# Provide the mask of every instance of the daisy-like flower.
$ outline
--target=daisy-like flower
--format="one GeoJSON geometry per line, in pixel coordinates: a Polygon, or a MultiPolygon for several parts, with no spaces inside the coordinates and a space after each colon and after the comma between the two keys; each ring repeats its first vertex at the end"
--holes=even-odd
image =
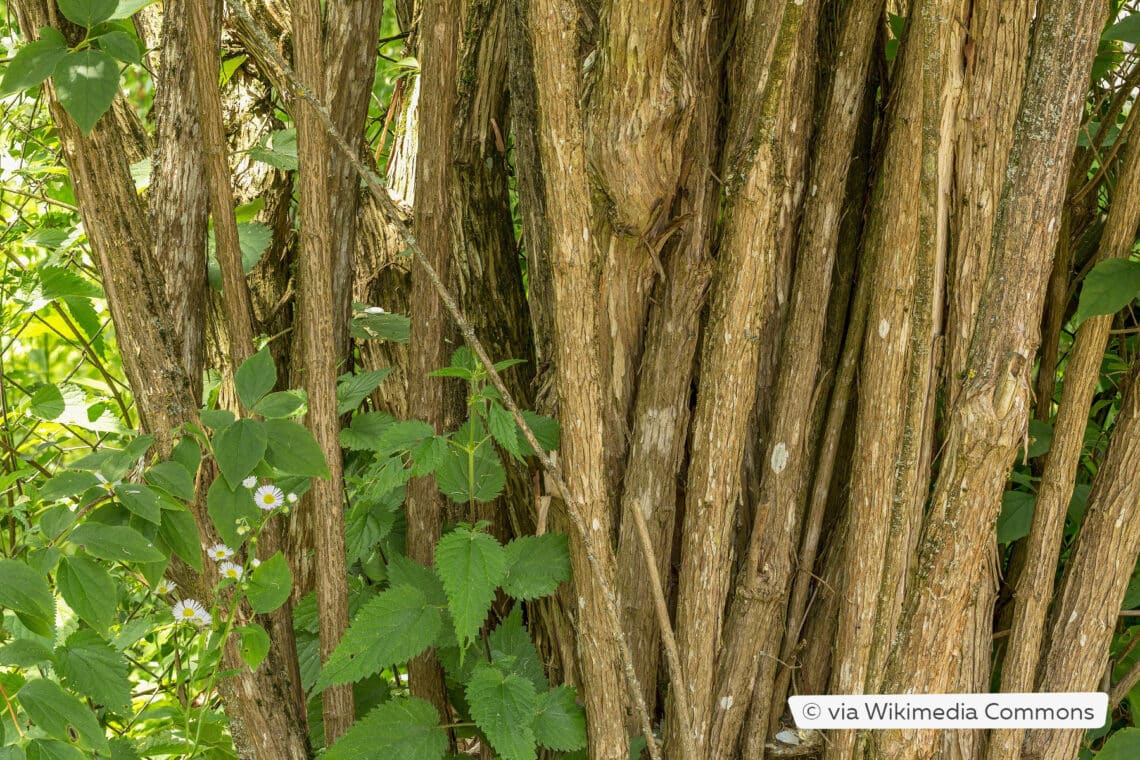
{"type": "Polygon", "coordinates": [[[172,594],[177,588],[176,584],[166,579],[162,579],[154,588],[155,593],[162,595],[172,594]]]}
{"type": "Polygon", "coordinates": [[[276,486],[268,484],[262,486],[255,491],[254,499],[258,507],[264,511],[271,511],[283,505],[285,500],[285,496],[282,490],[276,486]]]}
{"type": "Polygon", "coordinates": [[[219,568],[219,572],[223,579],[240,580],[243,576],[243,568],[239,565],[231,561],[225,561],[220,563],[219,568]]]}
{"type": "Polygon", "coordinates": [[[223,544],[216,544],[208,549],[207,551],[210,557],[216,561],[219,562],[229,559],[234,556],[234,550],[223,544]]]}
{"type": "Polygon", "coordinates": [[[286,499],[290,504],[295,504],[298,500],[297,494],[291,492],[287,494],[286,499]]]}
{"type": "Polygon", "coordinates": [[[212,623],[212,617],[197,600],[189,599],[185,599],[178,602],[173,609],[173,616],[177,621],[191,623],[200,627],[207,626],[212,623]]]}
{"type": "Polygon", "coordinates": [[[255,557],[250,560],[251,567],[255,569],[261,565],[261,561],[255,557]]]}
{"type": "Polygon", "coordinates": [[[242,486],[248,489],[252,489],[256,487],[258,481],[256,476],[250,476],[242,480],[242,486]]]}

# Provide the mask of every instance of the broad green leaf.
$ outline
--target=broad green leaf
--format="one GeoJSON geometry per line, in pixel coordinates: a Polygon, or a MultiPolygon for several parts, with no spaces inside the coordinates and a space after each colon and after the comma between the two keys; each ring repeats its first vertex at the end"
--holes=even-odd
{"type": "Polygon", "coordinates": [[[63,413],[66,407],[62,393],[56,385],[47,384],[39,387],[31,396],[29,410],[32,415],[39,419],[49,421],[56,419],[63,413]]]}
{"type": "Polygon", "coordinates": [[[201,462],[202,456],[201,450],[197,442],[192,438],[188,436],[180,439],[172,451],[171,459],[181,465],[193,478],[196,474],[201,462]]]}
{"type": "MultiPolygon", "coordinates": [[[[558,421],[552,418],[540,415],[523,409],[521,414],[540,446],[546,451],[554,451],[559,447],[560,429],[558,421]]],[[[521,453],[525,456],[535,455],[534,451],[519,427],[518,437],[521,453]]]]}
{"type": "Polygon", "coordinates": [[[143,8],[152,4],[158,0],[117,0],[116,8],[110,17],[110,20],[116,20],[129,18],[143,8]]]}
{"type": "MultiPolygon", "coordinates": [[[[37,738],[30,741],[27,746],[25,754],[18,756],[27,760],[84,760],[84,754],[74,746],[63,741],[37,738]]],[[[10,749],[19,749],[17,746],[10,749]]]]}
{"type": "Polygon", "coordinates": [[[470,457],[466,451],[452,447],[435,470],[434,474],[438,488],[454,502],[465,504],[473,500],[481,502],[491,501],[501,493],[505,484],[506,474],[498,455],[488,443],[478,447],[470,457]]]}
{"type": "Polygon", "coordinates": [[[483,532],[460,526],[440,539],[435,551],[436,569],[446,592],[457,638],[463,648],[476,637],[488,613],[497,588],[506,575],[507,561],[504,549],[495,538],[483,532]]]}
{"type": "Polygon", "coordinates": [[[481,664],[475,671],[466,687],[465,692],[472,716],[499,756],[505,760],[533,760],[536,756],[536,735],[531,727],[539,703],[534,685],[519,675],[505,675],[493,666],[481,664]]]}
{"type": "Polygon", "coordinates": [[[260,260],[272,241],[272,232],[269,227],[260,222],[251,221],[237,223],[243,273],[249,274],[260,260]]]}
{"type": "Polygon", "coordinates": [[[88,553],[97,558],[112,561],[141,563],[162,562],[167,558],[144,536],[132,528],[120,525],[107,525],[96,522],[87,522],[75,528],[68,538],[74,544],[84,546],[88,553]]]}
{"type": "Polygon", "coordinates": [[[295,422],[287,420],[267,420],[263,423],[268,439],[266,460],[274,467],[287,474],[314,477],[327,477],[329,473],[323,454],[313,435],[303,426],[295,422]]]}
{"type": "Polygon", "coordinates": [[[98,43],[100,48],[115,58],[126,63],[135,64],[141,64],[142,60],[138,44],[135,38],[123,31],[112,31],[98,37],[98,43]]]}
{"type": "Polygon", "coordinates": [[[103,293],[98,286],[69,269],[58,266],[45,265],[38,268],[37,272],[44,297],[51,300],[72,296],[99,298],[103,297],[103,293]]]}
{"type": "Polygon", "coordinates": [[[22,687],[16,696],[30,719],[50,736],[63,740],[71,740],[71,731],[78,735],[78,742],[81,747],[109,753],[109,746],[103,730],[95,716],[78,698],[67,692],[54,682],[44,679],[38,679],[29,682],[22,687]]]}
{"type": "Polygon", "coordinates": [[[1105,742],[1101,749],[1096,755],[1096,760],[1133,760],[1140,756],[1140,728],[1123,728],[1113,733],[1105,742]]]}
{"type": "Polygon", "coordinates": [[[389,559],[387,568],[391,587],[406,585],[413,587],[422,593],[428,604],[442,608],[446,606],[447,602],[446,593],[440,580],[434,569],[423,565],[401,554],[395,554],[389,559]]]}
{"type": "Polygon", "coordinates": [[[197,525],[193,515],[186,509],[167,509],[162,512],[161,524],[159,530],[159,536],[175,554],[198,572],[203,570],[202,556],[197,525]]]}
{"type": "Polygon", "coordinates": [[[90,28],[101,22],[110,18],[117,8],[119,0],[57,0],[57,4],[61,13],[69,20],[76,24],[90,28]]]}
{"type": "Polygon", "coordinates": [[[235,416],[231,411],[224,409],[204,409],[200,411],[200,419],[203,425],[209,428],[216,429],[223,428],[231,424],[235,421],[235,416]]]}
{"type": "Polygon", "coordinates": [[[22,562],[9,559],[0,559],[0,606],[20,614],[22,621],[33,631],[42,635],[50,636],[54,633],[55,619],[55,602],[50,589],[44,577],[22,562]]]}
{"type": "Polygon", "coordinates": [[[289,596],[292,589],[293,577],[283,554],[279,551],[270,558],[262,562],[252,573],[245,593],[254,612],[263,613],[272,612],[281,606],[289,596]]]}
{"type": "Polygon", "coordinates": [[[14,639],[0,647],[0,666],[12,666],[22,668],[29,668],[45,662],[53,662],[54,656],[50,648],[32,639],[14,639]]]}
{"type": "Polygon", "coordinates": [[[491,403],[487,420],[488,428],[497,443],[506,451],[516,457],[521,456],[521,449],[519,445],[519,428],[510,412],[496,403],[491,403]]]}
{"type": "Polygon", "coordinates": [[[126,714],[130,707],[131,685],[128,675],[128,664],[124,655],[109,644],[93,631],[81,629],[69,636],[64,645],[55,649],[56,670],[66,686],[119,714],[126,714]]]}
{"type": "Polygon", "coordinates": [[[40,492],[40,498],[46,502],[54,501],[67,497],[78,495],[100,483],[94,474],[87,472],[63,471],[58,473],[46,483],[40,492]]]}
{"type": "Polygon", "coordinates": [[[492,658],[503,672],[517,674],[527,679],[540,691],[547,689],[548,684],[542,664],[533,641],[523,624],[522,619],[521,605],[515,605],[510,612],[488,636],[488,643],[492,658]]]}
{"type": "Polygon", "coordinates": [[[422,440],[410,449],[410,453],[412,460],[411,474],[416,477],[432,473],[448,454],[448,446],[446,437],[432,436],[422,440]]]}
{"type": "Polygon", "coordinates": [[[292,390],[280,392],[271,393],[261,399],[252,410],[266,418],[277,419],[293,417],[304,414],[307,409],[307,396],[303,390],[292,390]]]}
{"type": "Polygon", "coordinates": [[[567,686],[560,686],[538,695],[536,716],[532,725],[538,743],[548,748],[563,751],[573,751],[585,747],[587,740],[586,726],[584,708],[577,703],[574,688],[567,686]]]}
{"type": "Polygon", "coordinates": [[[381,592],[364,605],[354,618],[324,667],[316,687],[320,691],[328,686],[361,680],[395,663],[404,663],[421,653],[432,644],[441,624],[440,609],[431,605],[418,589],[405,585],[400,585],[381,592]]]}
{"type": "Polygon", "coordinates": [[[295,128],[273,131],[260,146],[254,148],[249,151],[250,156],[256,160],[266,163],[278,169],[289,171],[296,170],[298,166],[297,149],[297,134],[295,128]]]}
{"type": "Polygon", "coordinates": [[[377,307],[366,306],[362,304],[355,304],[356,310],[350,325],[350,332],[353,338],[364,340],[371,339],[378,339],[401,343],[408,343],[410,330],[410,319],[403,315],[384,312],[377,307]]]}
{"type": "Polygon", "coordinates": [[[367,558],[377,543],[390,532],[396,518],[396,511],[401,505],[363,499],[356,502],[349,511],[345,520],[345,539],[347,560],[350,565],[367,558]]]}
{"type": "MultiPolygon", "coordinates": [[[[53,75],[53,81],[59,101],[84,134],[89,134],[98,120],[111,106],[118,91],[119,77],[118,66],[113,58],[105,52],[89,48],[85,50],[70,52],[59,61],[53,75]]],[[[83,0],[70,0],[75,3],[83,0]]]]}
{"type": "Polygon", "coordinates": [[[214,437],[213,444],[215,459],[223,475],[231,486],[237,487],[245,477],[251,474],[264,457],[267,446],[267,435],[262,423],[251,419],[241,419],[219,431],[214,437]]]}
{"type": "Polygon", "coordinates": [[[67,48],[62,36],[52,28],[53,35],[41,29],[40,40],[27,44],[20,48],[8,63],[0,84],[0,96],[35,87],[52,74],[57,64],[67,54],[67,48]]]}
{"type": "Polygon", "coordinates": [[[395,418],[388,414],[380,412],[369,412],[353,416],[348,428],[340,431],[340,442],[342,447],[353,450],[373,450],[383,433],[390,427],[396,424],[395,418]]]}
{"type": "Polygon", "coordinates": [[[997,523],[997,539],[999,544],[1007,544],[1029,535],[1036,501],[1035,495],[1020,491],[1006,491],[1002,497],[1002,508],[997,523]]]}
{"type": "Polygon", "coordinates": [[[159,524],[161,519],[161,509],[158,495],[147,486],[135,483],[124,483],[114,487],[115,497],[131,512],[146,520],[155,524],[159,524]]]}
{"type": "Polygon", "coordinates": [[[354,409],[385,380],[392,371],[391,367],[375,370],[343,375],[338,378],[337,387],[337,414],[344,414],[354,409]]]}
{"type": "Polygon", "coordinates": [[[62,299],[75,323],[82,329],[83,335],[87,340],[96,354],[106,360],[106,343],[101,332],[102,322],[90,299],[76,296],[69,296],[62,299]]]}
{"type": "Polygon", "coordinates": [[[507,575],[502,583],[504,592],[517,599],[530,600],[554,594],[560,584],[570,579],[570,564],[567,540],[563,534],[547,533],[540,536],[526,536],[514,539],[505,548],[508,565],[507,575]]]}
{"type": "Polygon", "coordinates": [[[1117,40],[1134,44],[1140,44],[1140,14],[1133,13],[1117,21],[1105,31],[1101,39],[1110,40],[1117,40]]]}
{"type": "Polygon", "coordinates": [[[1113,314],[1120,310],[1140,294],[1140,261],[1132,261],[1121,259],[1107,259],[1097,264],[1087,275],[1082,286],[1078,307],[1077,321],[1081,321],[1091,316],[1113,314]]]}
{"type": "Polygon", "coordinates": [[[324,760],[363,760],[367,758],[398,758],[402,760],[440,760],[447,750],[447,735],[439,725],[439,714],[431,704],[421,699],[399,697],[379,705],[357,721],[323,756],[324,760]]]}
{"type": "Polygon", "coordinates": [[[249,526],[254,525],[259,516],[259,511],[252,498],[251,491],[241,486],[232,489],[224,478],[215,478],[207,493],[207,510],[220,535],[227,545],[236,546],[244,542],[244,536],[237,529],[240,522],[244,521],[249,526]]]}
{"type": "Polygon", "coordinates": [[[241,402],[245,408],[250,409],[264,396],[271,391],[276,383],[277,377],[276,369],[270,351],[266,347],[244,361],[235,374],[235,389],[241,402]]]}
{"type": "Polygon", "coordinates": [[[252,671],[256,671],[267,655],[270,647],[270,639],[265,630],[259,625],[253,623],[235,629],[239,636],[241,656],[252,671]]]}
{"type": "Polygon", "coordinates": [[[177,498],[187,502],[193,501],[195,496],[194,483],[194,478],[182,465],[172,461],[165,461],[157,463],[146,472],[145,477],[148,482],[177,498]]]}
{"type": "Polygon", "coordinates": [[[1050,423],[1035,419],[1029,420],[1029,438],[1030,440],[1027,455],[1030,459],[1038,457],[1047,453],[1051,446],[1053,435],[1053,429],[1050,423]]]}
{"type": "Polygon", "coordinates": [[[118,592],[114,581],[105,568],[100,564],[81,556],[71,556],[62,559],[56,574],[56,581],[61,595],[78,617],[100,632],[106,631],[114,620],[118,599],[118,592]]]}

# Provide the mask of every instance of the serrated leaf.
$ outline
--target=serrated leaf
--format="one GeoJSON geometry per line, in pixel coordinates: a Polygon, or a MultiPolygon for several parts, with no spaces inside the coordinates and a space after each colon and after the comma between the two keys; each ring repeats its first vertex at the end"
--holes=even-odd
{"type": "Polygon", "coordinates": [[[34,632],[48,636],[53,635],[55,624],[55,601],[44,577],[23,562],[9,559],[0,559],[0,606],[20,614],[22,619],[34,632]]]}
{"type": "Polygon", "coordinates": [[[146,520],[155,524],[159,524],[161,520],[161,509],[158,495],[147,486],[136,483],[123,483],[114,487],[115,497],[131,512],[146,520]]]}
{"type": "Polygon", "coordinates": [[[508,565],[507,573],[502,583],[504,592],[516,599],[529,600],[551,595],[555,592],[560,584],[569,580],[571,571],[567,539],[563,534],[547,533],[540,536],[523,536],[510,541],[505,548],[508,565]]]}
{"type": "Polygon", "coordinates": [[[106,52],[90,49],[68,52],[58,63],[53,74],[53,81],[58,100],[85,135],[90,133],[96,123],[111,106],[118,91],[119,71],[115,60],[106,52]]]}
{"type": "Polygon", "coordinates": [[[80,746],[104,752],[109,752],[109,746],[103,730],[95,716],[78,698],[66,692],[54,682],[44,679],[38,679],[29,682],[22,687],[17,695],[20,704],[33,722],[52,737],[70,741],[72,731],[78,734],[80,746]]]}
{"type": "Polygon", "coordinates": [[[276,368],[267,346],[252,356],[245,360],[235,373],[235,389],[241,402],[245,408],[250,409],[276,385],[277,375],[276,368]]]}
{"type": "Polygon", "coordinates": [[[279,551],[253,571],[246,589],[246,595],[253,610],[259,613],[269,613],[280,607],[290,595],[292,588],[292,574],[282,553],[279,551]]]}
{"type": "Polygon", "coordinates": [[[22,668],[29,668],[45,662],[52,662],[54,658],[53,652],[46,646],[32,639],[15,639],[0,647],[0,666],[12,666],[22,668]]]}
{"type": "Polygon", "coordinates": [[[518,675],[505,675],[493,666],[481,664],[475,671],[466,687],[465,692],[472,716],[495,750],[503,760],[533,760],[536,756],[536,736],[531,726],[538,704],[536,691],[530,682],[518,675]]]}
{"type": "Polygon", "coordinates": [[[420,698],[394,698],[376,707],[356,722],[324,755],[324,760],[364,760],[372,758],[399,758],[403,760],[439,760],[446,753],[448,742],[447,735],[439,725],[439,714],[431,704],[420,698]]]}
{"type": "Polygon", "coordinates": [[[496,442],[505,450],[517,458],[521,455],[521,449],[519,445],[519,428],[510,412],[496,403],[491,403],[487,419],[488,427],[496,442]]]}
{"type": "MultiPolygon", "coordinates": [[[[560,439],[560,427],[557,420],[522,409],[521,414],[540,446],[546,451],[554,451],[559,447],[560,439]]],[[[530,456],[536,454],[519,427],[518,437],[520,450],[523,456],[530,456]]]]}
{"type": "Polygon", "coordinates": [[[548,688],[548,683],[535,645],[522,621],[521,605],[515,605],[511,611],[488,636],[488,642],[492,657],[498,667],[506,673],[515,673],[525,678],[533,684],[538,692],[548,688]]]}
{"type": "Polygon", "coordinates": [[[441,608],[447,605],[446,593],[440,580],[434,569],[425,566],[401,554],[395,554],[389,560],[387,568],[391,587],[407,585],[419,590],[424,596],[428,604],[441,608]]]}
{"type": "Polygon", "coordinates": [[[1128,304],[1140,294],[1140,262],[1121,259],[1108,259],[1098,263],[1085,277],[1079,300],[1077,322],[1092,316],[1114,314],[1128,304]]]}
{"type": "Polygon", "coordinates": [[[506,474],[498,455],[487,443],[478,447],[470,459],[466,451],[451,446],[447,454],[435,469],[434,475],[438,488],[454,502],[465,504],[473,500],[481,502],[491,501],[501,493],[505,484],[506,474]]]}
{"type": "Polygon", "coordinates": [[[413,446],[410,450],[412,461],[411,474],[415,477],[421,476],[431,473],[443,460],[447,456],[448,446],[446,438],[438,436],[432,436],[421,441],[413,446]]]}
{"type": "Polygon", "coordinates": [[[145,474],[146,481],[173,496],[187,502],[193,501],[195,494],[193,477],[182,465],[172,461],[157,462],[145,474]]]}
{"type": "Polygon", "coordinates": [[[67,48],[61,36],[41,34],[41,39],[20,47],[7,65],[3,78],[0,82],[0,96],[35,87],[52,74],[57,64],[67,54],[67,48]]]}
{"type": "Polygon", "coordinates": [[[254,148],[249,151],[251,157],[281,170],[290,171],[298,169],[297,146],[297,134],[295,128],[273,131],[265,140],[262,145],[254,148]]]}
{"type": "Polygon", "coordinates": [[[379,411],[353,415],[349,428],[340,431],[340,442],[342,447],[353,450],[372,450],[385,430],[396,423],[395,417],[379,411]]]}
{"type": "Polygon", "coordinates": [[[241,656],[252,671],[256,671],[267,655],[270,647],[270,640],[268,634],[259,624],[249,624],[235,629],[239,636],[241,656]]]}
{"type": "Polygon", "coordinates": [[[574,688],[567,686],[560,686],[538,695],[536,714],[532,727],[538,743],[548,748],[566,752],[580,749],[586,746],[587,739],[585,715],[584,709],[577,703],[574,688]]]}
{"type": "Polygon", "coordinates": [[[215,459],[222,474],[231,486],[237,487],[245,477],[251,474],[264,457],[267,446],[267,433],[262,423],[251,419],[241,419],[219,431],[214,437],[213,444],[215,459]]]}
{"type": "Polygon", "coordinates": [[[440,611],[432,606],[418,589],[401,584],[378,594],[363,606],[354,618],[324,667],[316,687],[320,691],[329,686],[361,680],[393,664],[406,662],[421,653],[431,645],[440,626],[440,611]]]}
{"type": "Polygon", "coordinates": [[[95,522],[87,522],[75,528],[67,539],[71,542],[84,547],[88,553],[97,558],[112,561],[143,563],[163,562],[167,559],[147,538],[131,527],[119,525],[107,525],[95,522]]]}
{"type": "Polygon", "coordinates": [[[46,384],[39,387],[32,395],[29,400],[29,412],[36,418],[47,421],[55,420],[63,413],[66,407],[61,390],[56,385],[46,384]]]}
{"type": "Polygon", "coordinates": [[[116,713],[125,714],[130,706],[131,685],[128,675],[128,663],[123,654],[112,647],[94,631],[80,630],[69,636],[64,645],[55,649],[56,670],[65,685],[86,696],[116,713]]]}
{"type": "Polygon", "coordinates": [[[337,385],[337,415],[345,414],[354,409],[386,379],[392,373],[392,367],[375,370],[343,375],[338,378],[337,385]]]}
{"type": "Polygon", "coordinates": [[[328,477],[329,472],[322,452],[315,438],[304,426],[289,420],[267,420],[263,423],[267,437],[267,446],[266,459],[271,465],[287,474],[314,477],[328,477]]]}
{"type": "Polygon", "coordinates": [[[110,575],[102,565],[80,556],[63,557],[57,570],[56,581],[61,595],[77,616],[99,631],[106,631],[113,621],[118,601],[117,587],[110,575]]]}
{"type": "Polygon", "coordinates": [[[461,526],[440,539],[435,551],[436,569],[446,592],[457,638],[463,648],[475,638],[487,615],[497,588],[505,577],[507,561],[504,549],[495,538],[485,533],[461,526]]]}
{"type": "Polygon", "coordinates": [[[240,545],[244,540],[243,534],[238,533],[238,523],[244,520],[251,527],[259,517],[259,511],[253,500],[249,490],[241,486],[232,489],[224,478],[215,478],[207,493],[207,511],[220,535],[227,545],[234,546],[240,545]]]}

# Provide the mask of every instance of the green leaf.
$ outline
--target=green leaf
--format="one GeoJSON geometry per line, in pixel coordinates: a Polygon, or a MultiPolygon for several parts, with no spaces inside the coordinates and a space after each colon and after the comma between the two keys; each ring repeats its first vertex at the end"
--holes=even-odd
{"type": "Polygon", "coordinates": [[[1119,20],[1107,29],[1101,37],[1105,40],[1116,40],[1135,44],[1140,43],[1140,14],[1131,14],[1119,20]]]}
{"type": "Polygon", "coordinates": [[[164,461],[157,463],[146,472],[145,477],[149,483],[184,501],[189,502],[193,501],[195,496],[194,478],[182,465],[172,461],[164,461]]]}
{"type": "Polygon", "coordinates": [[[99,482],[95,475],[88,472],[62,471],[49,480],[40,491],[40,497],[45,503],[80,494],[93,487],[97,486],[99,482]]]}
{"type": "Polygon", "coordinates": [[[98,286],[69,269],[63,267],[46,265],[38,268],[37,272],[44,297],[51,300],[73,296],[100,298],[104,295],[98,286]]]}
{"type": "Polygon", "coordinates": [[[505,484],[506,475],[499,457],[488,444],[477,447],[470,462],[467,452],[452,446],[435,470],[434,474],[438,488],[454,502],[465,504],[471,501],[491,501],[500,494],[505,484]]]}
{"type": "Polygon", "coordinates": [[[245,408],[250,409],[276,385],[277,375],[276,368],[267,346],[266,347],[244,361],[235,374],[235,389],[241,402],[245,408]]]}
{"type": "Polygon", "coordinates": [[[1029,535],[1036,501],[1036,495],[1020,491],[1006,491],[1002,497],[1002,508],[997,523],[997,539],[999,544],[1007,544],[1029,535]]]}
{"type": "Polygon", "coordinates": [[[254,412],[266,418],[277,419],[286,418],[303,415],[307,409],[307,394],[302,390],[292,390],[280,392],[271,393],[261,399],[253,408],[254,412]]]}
{"type": "Polygon", "coordinates": [[[1096,760],[1132,760],[1140,756],[1140,728],[1124,728],[1114,732],[1105,742],[1101,749],[1096,755],[1096,760]]]}
{"type": "Polygon", "coordinates": [[[251,474],[264,457],[267,446],[267,433],[262,423],[251,419],[240,419],[220,431],[214,436],[213,443],[215,459],[222,474],[231,486],[237,487],[245,477],[251,474]]]}
{"type": "Polygon", "coordinates": [[[548,748],[563,751],[574,751],[586,746],[587,738],[584,708],[577,703],[574,688],[567,686],[560,686],[539,695],[537,701],[536,716],[532,725],[538,743],[548,748]]]}
{"type": "Polygon", "coordinates": [[[39,387],[30,398],[29,412],[38,419],[49,421],[58,418],[64,411],[66,407],[61,390],[55,385],[47,384],[39,387]]]}
{"type": "Polygon", "coordinates": [[[1026,456],[1031,459],[1041,456],[1047,453],[1051,446],[1053,435],[1053,428],[1050,423],[1035,419],[1029,420],[1029,446],[1026,456]]]}
{"type": "Polygon", "coordinates": [[[494,663],[505,673],[514,673],[527,679],[540,691],[547,689],[549,685],[535,645],[522,621],[521,605],[515,605],[510,612],[488,636],[488,643],[494,663]]]}
{"type": "MultiPolygon", "coordinates": [[[[522,410],[521,414],[541,447],[546,451],[554,451],[559,447],[560,427],[557,420],[531,412],[527,410],[522,410]]],[[[519,428],[518,436],[520,449],[523,456],[535,455],[534,451],[519,428]]]]}
{"type": "Polygon", "coordinates": [[[252,221],[237,223],[243,273],[248,274],[253,270],[272,242],[272,232],[269,227],[260,222],[252,221]]]}
{"type": "Polygon", "coordinates": [[[551,595],[555,592],[560,584],[570,579],[570,564],[567,540],[563,534],[547,533],[540,536],[526,536],[514,539],[505,548],[508,565],[507,575],[502,584],[504,592],[516,599],[529,600],[551,595]]]}
{"type": "Polygon", "coordinates": [[[380,412],[370,412],[354,415],[348,428],[341,431],[339,436],[342,447],[353,450],[372,450],[382,434],[390,427],[396,423],[395,418],[388,414],[380,412]]]}
{"type": "Polygon", "coordinates": [[[223,428],[231,424],[235,421],[235,416],[231,411],[224,409],[204,409],[200,411],[200,419],[203,425],[212,429],[218,429],[223,428]]]}
{"type": "Polygon", "coordinates": [[[253,610],[259,613],[269,613],[280,607],[288,598],[292,588],[292,574],[282,553],[279,551],[270,558],[264,561],[252,572],[246,591],[247,597],[253,610]]]}
{"type": "Polygon", "coordinates": [[[53,29],[54,34],[46,33],[41,29],[40,39],[21,47],[8,63],[0,84],[0,95],[5,95],[37,86],[53,73],[57,64],[67,54],[67,47],[61,35],[53,29]]]}
{"type": "Polygon", "coordinates": [[[516,457],[520,457],[522,449],[519,445],[519,428],[510,412],[496,403],[492,403],[487,418],[488,427],[496,442],[506,451],[516,457]]]}
{"type": "Polygon", "coordinates": [[[81,629],[69,636],[65,644],[55,649],[56,670],[65,685],[113,711],[125,715],[130,710],[131,683],[128,676],[128,665],[126,657],[93,631],[81,629]]]}
{"type": "Polygon", "coordinates": [[[358,681],[394,664],[408,661],[428,648],[433,642],[441,624],[440,609],[431,605],[419,590],[407,585],[398,585],[378,594],[366,603],[356,615],[322,670],[316,688],[321,691],[328,686],[358,681]]]}
{"type": "Polygon", "coordinates": [[[254,148],[249,151],[250,156],[256,160],[266,163],[278,169],[289,171],[298,169],[297,146],[297,134],[295,128],[273,131],[260,146],[254,148]]]}
{"type": "Polygon", "coordinates": [[[156,0],[117,0],[117,5],[115,10],[110,17],[110,20],[116,20],[129,18],[142,9],[156,2],[156,0]]]}
{"type": "Polygon", "coordinates": [[[339,377],[337,383],[337,415],[344,414],[356,408],[392,372],[392,367],[371,371],[367,371],[354,374],[346,374],[339,377]]]}
{"type": "MultiPolygon", "coordinates": [[[[43,739],[32,739],[26,747],[26,754],[18,756],[27,760],[84,760],[84,754],[72,745],[62,741],[43,739]]],[[[19,749],[17,746],[11,749],[19,749]]]]}
{"type": "Polygon", "coordinates": [[[56,581],[61,595],[77,616],[98,631],[106,631],[114,620],[118,601],[118,591],[115,583],[105,568],[100,564],[81,556],[72,556],[62,558],[56,574],[56,581]]]}
{"type": "Polygon", "coordinates": [[[12,666],[22,668],[30,668],[45,662],[51,662],[55,659],[52,651],[46,646],[32,639],[15,639],[0,647],[0,666],[12,666]]]}
{"type": "Polygon", "coordinates": [[[480,663],[467,685],[465,692],[472,716],[502,760],[533,760],[536,756],[536,736],[531,727],[538,705],[538,698],[533,684],[518,675],[505,675],[493,666],[480,663]]]}
{"type": "Polygon", "coordinates": [[[350,325],[350,333],[352,337],[360,340],[377,339],[400,343],[408,343],[410,330],[410,319],[403,315],[378,311],[379,307],[366,306],[362,304],[354,304],[355,312],[350,325]]]}
{"type": "Polygon", "coordinates": [[[193,515],[186,509],[167,509],[162,512],[161,524],[159,530],[159,535],[169,548],[197,572],[202,572],[203,565],[197,525],[193,515]]]}
{"type": "Polygon", "coordinates": [[[495,592],[506,574],[507,560],[504,549],[495,538],[485,533],[461,526],[439,540],[435,551],[436,569],[446,592],[457,638],[463,648],[475,638],[489,611],[495,592]]]}
{"type": "Polygon", "coordinates": [[[61,13],[68,19],[74,23],[89,28],[110,18],[117,8],[119,0],[57,0],[57,4],[61,13]]]}
{"type": "Polygon", "coordinates": [[[1140,292],[1140,262],[1121,259],[1107,259],[1099,263],[1089,272],[1084,281],[1079,300],[1077,322],[1092,316],[1114,314],[1132,301],[1140,292]]]}
{"type": "Polygon", "coordinates": [[[22,562],[8,559],[0,559],[0,606],[20,614],[21,618],[30,629],[39,634],[49,636],[53,635],[55,623],[55,602],[50,589],[44,577],[22,562]]]}
{"type": "Polygon", "coordinates": [[[413,463],[411,470],[412,476],[422,476],[433,472],[448,454],[448,446],[446,437],[432,436],[422,440],[410,449],[410,453],[413,463]]]}
{"type": "Polygon", "coordinates": [[[448,736],[439,725],[440,716],[431,704],[419,698],[402,698],[398,697],[379,705],[358,721],[323,755],[323,760],[365,760],[369,758],[398,758],[402,760],[439,760],[447,752],[448,736]]]}
{"type": "Polygon", "coordinates": [[[164,561],[166,557],[144,536],[130,527],[118,525],[107,525],[96,522],[87,522],[75,528],[69,536],[69,541],[75,544],[84,546],[88,553],[97,558],[112,561],[143,563],[164,561]]]}
{"type": "Polygon", "coordinates": [[[118,66],[113,58],[105,52],[89,48],[85,50],[68,52],[58,63],[53,75],[53,81],[59,101],[84,134],[89,134],[98,120],[111,106],[118,91],[119,77],[118,66]]]}
{"type": "Polygon", "coordinates": [[[263,423],[268,439],[266,460],[274,467],[288,474],[313,477],[327,477],[329,473],[323,454],[315,438],[304,426],[290,420],[267,420],[263,423]]]}
{"type": "Polygon", "coordinates": [[[179,464],[190,473],[192,478],[195,476],[200,465],[202,456],[200,447],[196,441],[188,436],[180,439],[172,451],[171,459],[179,464]]]}
{"type": "Polygon", "coordinates": [[[220,535],[227,545],[234,546],[240,545],[244,540],[244,536],[237,531],[238,523],[244,520],[251,527],[259,517],[259,511],[253,501],[249,490],[243,487],[231,488],[224,478],[215,478],[207,494],[207,510],[220,535]]]}
{"type": "Polygon", "coordinates": [[[270,647],[270,640],[268,634],[259,624],[249,624],[235,629],[239,636],[241,656],[252,671],[256,671],[267,655],[270,647]]]}
{"type": "Polygon", "coordinates": [[[54,682],[44,679],[38,679],[29,682],[20,689],[17,696],[22,707],[32,721],[52,737],[64,740],[71,740],[71,732],[78,734],[78,742],[82,747],[109,753],[109,745],[102,729],[94,714],[76,697],[66,692],[54,682]]]}
{"type": "Polygon", "coordinates": [[[115,497],[131,512],[146,520],[155,524],[159,524],[161,520],[161,509],[158,495],[151,489],[145,485],[134,483],[124,483],[115,486],[114,491],[115,497]]]}
{"type": "Polygon", "coordinates": [[[135,64],[141,64],[142,61],[138,43],[134,37],[124,31],[113,31],[96,38],[100,48],[115,58],[126,63],[135,64]]]}

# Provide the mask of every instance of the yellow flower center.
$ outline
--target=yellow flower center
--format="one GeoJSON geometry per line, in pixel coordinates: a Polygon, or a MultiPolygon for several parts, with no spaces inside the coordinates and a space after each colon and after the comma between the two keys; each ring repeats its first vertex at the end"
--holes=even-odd
{"type": "Polygon", "coordinates": [[[189,608],[184,608],[182,612],[183,617],[194,617],[195,613],[193,609],[189,608]]]}

